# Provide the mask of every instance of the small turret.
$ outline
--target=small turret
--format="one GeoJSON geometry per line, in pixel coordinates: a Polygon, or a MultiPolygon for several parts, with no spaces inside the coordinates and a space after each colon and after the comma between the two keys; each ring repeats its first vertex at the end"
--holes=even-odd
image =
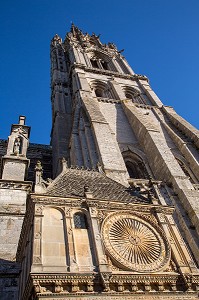
{"type": "Polygon", "coordinates": [[[24,181],[26,177],[27,171],[29,165],[29,161],[26,156],[29,143],[29,141],[30,127],[26,126],[25,123],[25,116],[19,116],[19,123],[17,124],[13,124],[11,128],[11,133],[9,137],[8,138],[7,153],[2,158],[2,179],[7,180],[9,180],[24,181]]]}

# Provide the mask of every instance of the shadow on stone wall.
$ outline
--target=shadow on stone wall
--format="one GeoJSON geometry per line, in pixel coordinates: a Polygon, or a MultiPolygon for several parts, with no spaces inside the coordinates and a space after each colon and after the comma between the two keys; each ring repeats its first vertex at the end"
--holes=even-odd
{"type": "Polygon", "coordinates": [[[18,263],[12,261],[1,259],[0,260],[0,300],[17,300],[18,298],[18,286],[19,282],[20,266],[18,263]]]}

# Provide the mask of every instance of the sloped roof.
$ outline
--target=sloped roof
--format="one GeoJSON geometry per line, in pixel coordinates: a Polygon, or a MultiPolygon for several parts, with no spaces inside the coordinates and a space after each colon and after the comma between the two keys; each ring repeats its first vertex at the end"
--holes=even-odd
{"type": "Polygon", "coordinates": [[[141,203],[147,203],[151,202],[147,198],[135,196],[134,192],[131,189],[124,186],[111,179],[104,174],[96,171],[91,170],[87,170],[75,168],[67,168],[49,185],[45,194],[50,196],[73,197],[84,197],[84,189],[86,185],[89,189],[95,199],[106,199],[112,201],[119,201],[141,203]]]}

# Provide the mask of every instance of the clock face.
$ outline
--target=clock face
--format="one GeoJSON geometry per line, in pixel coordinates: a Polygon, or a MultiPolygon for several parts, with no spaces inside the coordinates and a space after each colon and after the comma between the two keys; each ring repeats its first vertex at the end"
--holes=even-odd
{"type": "Polygon", "coordinates": [[[117,264],[126,269],[138,272],[154,272],[160,270],[168,261],[170,257],[170,248],[162,234],[159,230],[144,220],[129,213],[113,213],[104,220],[102,227],[102,235],[104,244],[107,251],[110,256],[117,264]]]}

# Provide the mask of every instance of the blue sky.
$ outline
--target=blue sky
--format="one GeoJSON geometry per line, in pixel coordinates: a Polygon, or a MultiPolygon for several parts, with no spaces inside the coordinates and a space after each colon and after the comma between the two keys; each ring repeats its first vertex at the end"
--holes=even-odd
{"type": "Polygon", "coordinates": [[[7,0],[0,3],[0,38],[1,42],[0,53],[1,60],[0,67],[0,99],[1,103],[0,118],[0,138],[8,138],[11,123],[17,123],[19,114],[27,116],[26,124],[31,126],[31,142],[48,144],[50,140],[51,120],[50,87],[50,66],[49,47],[51,38],[57,33],[63,38],[70,29],[71,21],[85,32],[101,34],[102,43],[114,42],[120,50],[125,48],[124,55],[136,73],[145,75],[149,78],[151,86],[165,105],[173,106],[177,112],[199,129],[198,111],[199,107],[199,97],[198,93],[199,83],[199,0],[122,0],[99,0],[76,0],[36,0],[32,1],[24,0],[7,0]]]}

